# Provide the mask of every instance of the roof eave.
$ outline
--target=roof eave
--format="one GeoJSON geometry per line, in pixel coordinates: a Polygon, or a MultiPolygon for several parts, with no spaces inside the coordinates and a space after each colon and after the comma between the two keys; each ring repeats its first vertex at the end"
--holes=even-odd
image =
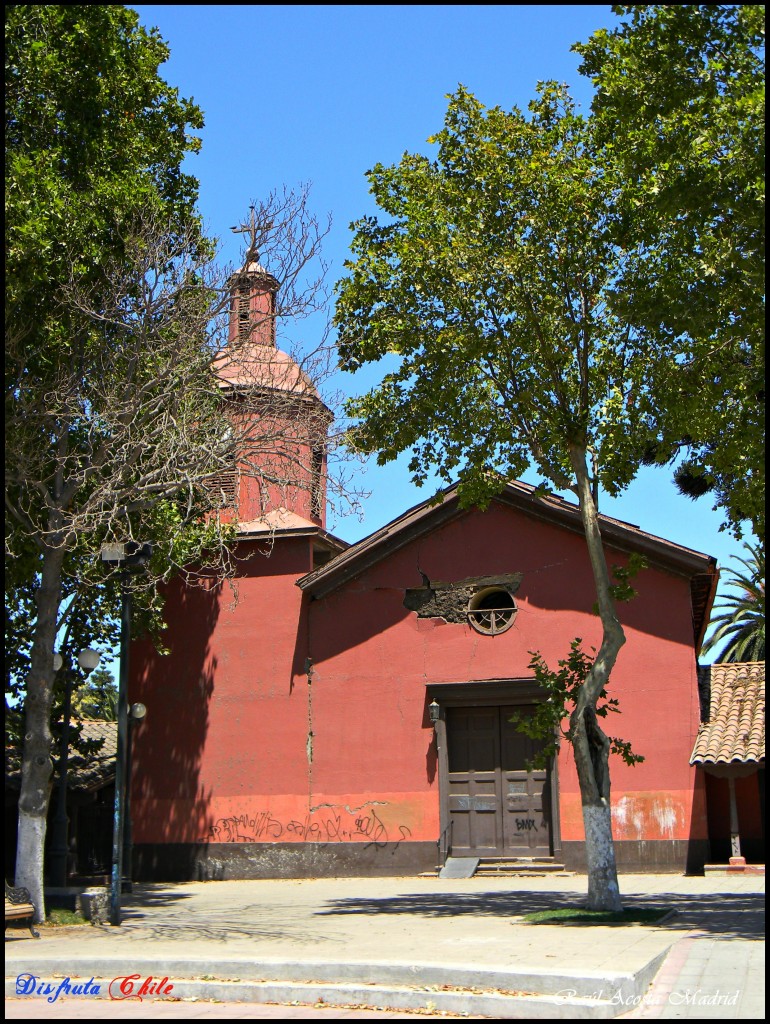
{"type": "MultiPolygon", "coordinates": [[[[414,507],[378,531],[349,548],[343,561],[335,560],[298,580],[298,585],[315,599],[321,598],[362,573],[383,558],[420,536],[466,511],[459,508],[456,483],[445,490],[438,501],[433,498],[414,507]]],[[[628,524],[600,515],[601,534],[612,546],[624,551],[641,553],[652,563],[691,580],[698,575],[718,578],[715,558],[656,537],[628,524]]],[[[535,488],[517,481],[510,484],[493,500],[520,509],[544,521],[555,522],[576,533],[584,533],[579,508],[559,498],[534,496],[535,488]]],[[[706,613],[702,621],[694,622],[694,634],[702,639],[716,587],[716,579],[710,579],[706,613]]]]}
{"type": "Polygon", "coordinates": [[[350,557],[346,560],[335,559],[297,580],[297,585],[314,599],[323,598],[341,586],[360,575],[383,558],[464,512],[457,506],[456,495],[446,492],[440,504],[434,506],[432,499],[410,509],[400,517],[347,549],[342,555],[350,557]],[[411,522],[398,526],[399,522],[412,518],[411,522]]]}
{"type": "Polygon", "coordinates": [[[256,541],[271,540],[277,537],[284,539],[311,537],[316,539],[325,544],[331,549],[341,553],[351,546],[345,541],[339,538],[320,527],[309,527],[290,527],[248,531],[238,529],[237,536],[237,541],[256,541]]]}

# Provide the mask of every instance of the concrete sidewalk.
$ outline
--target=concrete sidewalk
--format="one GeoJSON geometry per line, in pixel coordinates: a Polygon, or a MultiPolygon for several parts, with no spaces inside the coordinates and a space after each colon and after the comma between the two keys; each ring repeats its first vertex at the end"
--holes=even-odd
{"type": "MultiPolygon", "coordinates": [[[[521,921],[521,915],[540,909],[580,905],[585,895],[586,877],[439,880],[434,878],[387,878],[249,881],[142,885],[124,899],[124,921],[120,928],[45,929],[39,942],[20,929],[6,932],[6,996],[15,996],[18,976],[29,975],[56,988],[55,978],[69,977],[71,986],[93,980],[107,997],[113,979],[139,975],[136,981],[112,984],[113,994],[166,978],[177,998],[383,1006],[498,1018],[557,1018],[636,1016],[750,1019],[764,1018],[764,878],[755,876],[687,877],[668,875],[621,876],[623,899],[628,908],[655,906],[676,912],[661,926],[532,925],[521,921]]],[[[32,1002],[45,1016],[46,997],[30,995],[6,1003],[8,1011],[32,1002]]]]}

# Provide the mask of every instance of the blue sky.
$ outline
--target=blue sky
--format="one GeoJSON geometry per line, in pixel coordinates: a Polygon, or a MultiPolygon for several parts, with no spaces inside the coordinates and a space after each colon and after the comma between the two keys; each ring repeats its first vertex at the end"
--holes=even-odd
{"type": "MultiPolygon", "coordinates": [[[[156,26],[172,50],[162,75],[203,109],[206,121],[201,153],[188,160],[187,169],[200,180],[200,208],[209,232],[220,238],[224,261],[237,262],[241,238],[228,229],[246,217],[250,203],[285,185],[312,182],[312,206],[319,215],[332,214],[333,225],[325,247],[332,283],[342,275],[351,237],[349,222],[375,210],[364,174],[375,162],[395,163],[405,151],[430,152],[425,140],[442,126],[448,95],[460,82],[487,106],[526,107],[539,80],[565,81],[586,113],[592,96],[592,84],[577,73],[579,60],[570,45],[615,22],[609,5],[376,5],[372,6],[136,5],[143,25],[156,26]]],[[[743,554],[741,544],[719,529],[721,518],[706,498],[695,503],[677,494],[667,468],[644,471],[620,499],[602,499],[601,510],[671,540],[716,556],[723,566],[733,554],[743,554]]],[[[368,466],[358,484],[370,491],[363,521],[350,517],[329,522],[329,528],[350,542],[359,539],[433,493],[411,485],[404,458],[386,467],[368,466]]],[[[371,378],[341,375],[335,383],[348,395],[365,390],[371,378]]],[[[300,339],[312,348],[313,337],[300,339]]]]}

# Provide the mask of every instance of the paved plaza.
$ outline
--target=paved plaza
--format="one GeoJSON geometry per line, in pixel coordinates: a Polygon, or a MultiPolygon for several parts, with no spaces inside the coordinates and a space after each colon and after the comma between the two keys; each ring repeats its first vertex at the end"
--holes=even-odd
{"type": "Polygon", "coordinates": [[[441,879],[408,877],[246,881],[139,885],[124,900],[124,920],[120,927],[45,928],[39,941],[20,928],[6,931],[6,1012],[12,1018],[78,1016],[77,1007],[93,1018],[156,1016],[174,1018],[195,999],[195,1017],[252,1019],[276,1015],[268,1004],[283,1004],[285,1018],[292,1003],[315,1006],[319,1016],[411,1016],[410,1011],[472,1017],[550,1019],[626,1017],[764,1019],[764,877],[753,875],[690,877],[670,875],[621,875],[622,898],[628,908],[656,907],[672,913],[659,925],[537,925],[522,921],[523,914],[552,907],[580,906],[585,896],[586,876],[565,877],[441,879]],[[74,986],[91,982],[89,991],[76,993],[74,986]]]}

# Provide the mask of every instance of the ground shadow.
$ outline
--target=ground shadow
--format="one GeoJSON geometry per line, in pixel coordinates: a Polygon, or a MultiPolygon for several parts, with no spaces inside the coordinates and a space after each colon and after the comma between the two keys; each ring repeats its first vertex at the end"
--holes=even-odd
{"type": "Polygon", "coordinates": [[[193,894],[189,892],[177,892],[171,891],[162,883],[142,883],[141,886],[134,885],[132,893],[124,895],[122,899],[122,914],[123,918],[132,917],[143,917],[148,912],[174,908],[177,904],[181,904],[193,898],[193,894]]]}
{"type": "MultiPolygon", "coordinates": [[[[411,915],[437,918],[470,916],[517,917],[538,911],[581,906],[586,902],[583,897],[573,892],[540,892],[523,890],[508,892],[409,894],[386,898],[350,898],[327,901],[326,908],[315,912],[320,915],[411,915]]],[[[658,908],[677,912],[660,926],[674,931],[688,931],[696,929],[721,938],[764,939],[764,897],[760,894],[685,895],[675,893],[623,894],[623,903],[628,910],[658,908]]]]}
{"type": "MultiPolygon", "coordinates": [[[[124,925],[137,927],[149,940],[227,942],[234,939],[265,940],[279,940],[301,944],[307,941],[307,922],[301,919],[294,921],[288,919],[277,926],[274,920],[265,918],[264,907],[257,903],[243,903],[241,907],[196,910],[193,892],[172,892],[159,883],[154,885],[144,884],[125,899],[122,916],[124,925]]],[[[322,941],[345,942],[344,938],[314,932],[314,937],[322,941]]]]}

